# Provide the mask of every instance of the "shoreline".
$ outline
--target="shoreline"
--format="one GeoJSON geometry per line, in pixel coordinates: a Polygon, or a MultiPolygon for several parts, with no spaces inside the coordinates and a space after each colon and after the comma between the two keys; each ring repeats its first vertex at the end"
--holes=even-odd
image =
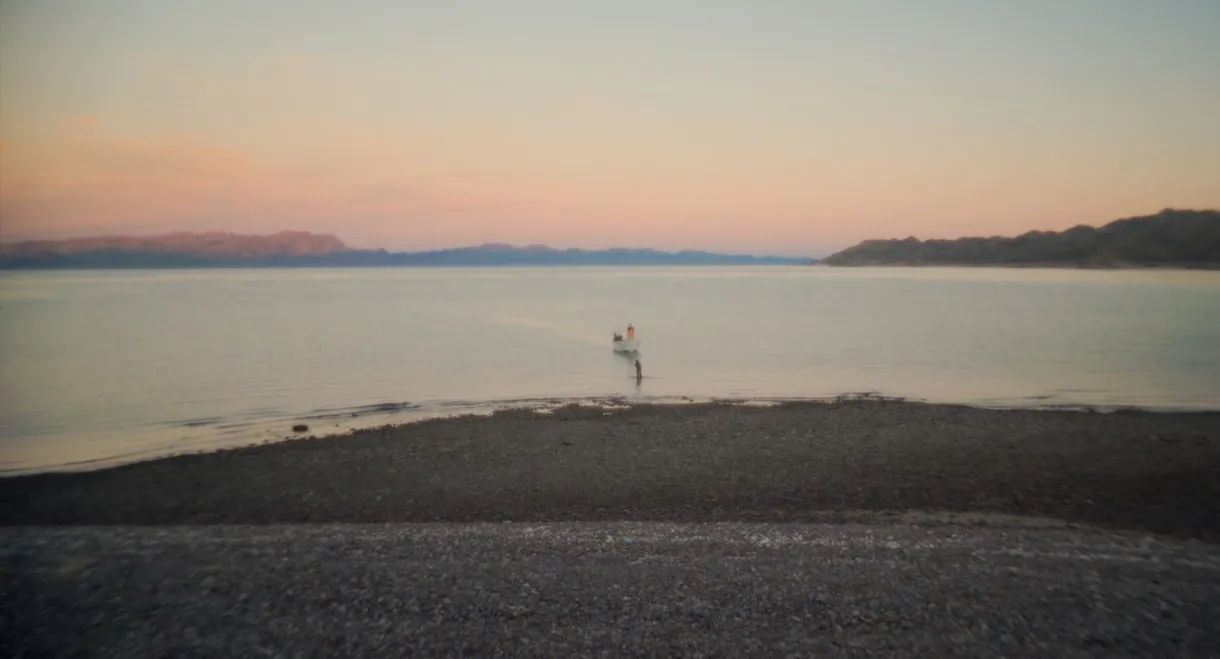
{"type": "Polygon", "coordinates": [[[945,263],[923,262],[873,262],[851,263],[827,263],[820,260],[806,265],[837,268],[974,268],[1066,270],[1109,271],[1220,271],[1220,263],[1210,262],[1178,263],[1126,263],[1104,264],[1040,262],[984,263],[945,263]]]}
{"type": "Polygon", "coordinates": [[[160,423],[164,428],[177,428],[189,434],[174,439],[162,432],[143,450],[130,443],[123,453],[33,466],[0,467],[0,480],[33,475],[87,473],[166,459],[302,440],[321,439],[367,430],[406,426],[426,421],[471,416],[485,417],[502,412],[531,411],[543,414],[558,408],[573,406],[613,410],[631,407],[705,405],[775,406],[793,404],[839,404],[856,401],[873,401],[1012,412],[1037,411],[1107,414],[1220,414],[1220,405],[1143,405],[1108,403],[1053,402],[1050,396],[964,401],[939,400],[886,395],[874,390],[825,396],[706,396],[672,395],[640,396],[602,395],[558,397],[548,396],[478,400],[390,401],[331,408],[320,408],[293,414],[283,413],[256,420],[217,417],[160,423]],[[164,451],[165,444],[180,443],[186,448],[164,451]],[[215,436],[198,435],[198,431],[220,430],[215,436]],[[306,431],[292,431],[297,424],[306,426],[306,431]]]}
{"type": "Polygon", "coordinates": [[[121,265],[73,265],[37,266],[0,264],[0,273],[87,272],[135,272],[245,270],[405,269],[414,270],[441,269],[548,269],[581,268],[630,269],[657,268],[804,268],[812,266],[838,268],[1014,268],[1021,269],[1126,271],[1131,270],[1204,271],[1220,270],[1220,262],[1173,262],[1096,264],[1064,262],[1006,262],[984,263],[934,262],[874,262],[828,263],[821,259],[810,257],[793,257],[793,262],[647,263],[480,263],[458,264],[284,264],[203,263],[171,266],[125,264],[121,265]]]}
{"type": "Polygon", "coordinates": [[[610,409],[570,403],[550,410],[506,409],[487,415],[460,415],[145,461],[93,471],[28,474],[0,478],[0,525],[185,525],[311,523],[647,521],[874,522],[1097,526],[1220,543],[1220,413],[1001,409],[867,398],[750,404],[739,401],[621,404],[610,409]]]}

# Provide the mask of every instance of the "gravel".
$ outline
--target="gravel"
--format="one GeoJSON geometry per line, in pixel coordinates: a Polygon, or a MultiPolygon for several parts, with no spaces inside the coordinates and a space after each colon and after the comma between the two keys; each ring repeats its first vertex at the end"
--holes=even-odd
{"type": "Polygon", "coordinates": [[[758,407],[731,405],[643,405],[611,410],[570,405],[545,416],[522,410],[425,422],[147,462],[91,472],[0,478],[0,657],[661,656],[1216,657],[1220,637],[1220,415],[996,410],[869,400],[758,407]]]}
{"type": "Polygon", "coordinates": [[[181,456],[86,473],[48,474],[0,479],[0,525],[111,525],[555,521],[767,521],[771,522],[946,521],[991,522],[1009,516],[1140,531],[1220,542],[1220,415],[1131,412],[1004,411],[952,406],[868,400],[837,403],[796,403],[767,408],[736,405],[642,405],[614,411],[572,405],[547,416],[521,410],[371,429],[333,437],[302,439],[214,453],[181,456]]]}
{"type": "Polygon", "coordinates": [[[969,657],[1216,657],[1220,640],[1220,546],[1097,530],[737,523],[545,523],[25,528],[0,529],[4,579],[0,581],[0,653],[7,657],[400,657],[404,656],[969,657]]]}

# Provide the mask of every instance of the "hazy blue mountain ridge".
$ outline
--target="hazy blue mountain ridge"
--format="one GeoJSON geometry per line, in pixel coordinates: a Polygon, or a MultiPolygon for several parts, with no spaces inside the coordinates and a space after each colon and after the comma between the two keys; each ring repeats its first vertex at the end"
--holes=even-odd
{"type": "Polygon", "coordinates": [[[0,247],[0,269],[82,269],[236,267],[332,267],[433,266],[588,265],[675,265],[792,264],[809,263],[807,258],[738,255],[689,250],[670,252],[651,249],[618,248],[602,250],[556,249],[541,245],[519,247],[495,242],[478,246],[414,252],[392,252],[382,249],[351,249],[333,236],[296,232],[284,232],[267,236],[250,236],[230,234],[182,234],[145,238],[114,237],[16,243],[0,247]]]}

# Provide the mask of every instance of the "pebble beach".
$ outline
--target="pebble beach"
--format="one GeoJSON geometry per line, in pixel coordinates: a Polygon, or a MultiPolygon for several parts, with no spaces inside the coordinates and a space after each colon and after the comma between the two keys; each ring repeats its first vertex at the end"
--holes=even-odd
{"type": "Polygon", "coordinates": [[[863,517],[995,520],[1006,516],[1131,530],[1215,542],[1220,539],[1220,414],[996,410],[884,400],[785,403],[765,408],[723,403],[624,406],[616,409],[571,405],[542,414],[533,410],[503,410],[491,415],[470,415],[165,459],[90,472],[23,476],[0,480],[0,519],[6,525],[115,525],[544,521],[849,521],[863,517]]]}
{"type": "Polygon", "coordinates": [[[1220,415],[978,409],[881,399],[757,406],[724,403],[508,410],[160,459],[90,472],[37,474],[0,479],[0,617],[8,656],[160,657],[165,656],[546,656],[1211,657],[1220,640],[1215,623],[1220,597],[1220,415]]]}

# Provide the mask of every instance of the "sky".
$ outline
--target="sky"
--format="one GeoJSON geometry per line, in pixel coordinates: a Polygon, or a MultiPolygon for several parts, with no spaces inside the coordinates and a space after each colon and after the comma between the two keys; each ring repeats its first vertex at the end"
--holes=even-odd
{"type": "Polygon", "coordinates": [[[869,238],[946,238],[1055,230],[1174,208],[1220,208],[1220,3],[1216,0],[617,0],[412,1],[404,0],[0,0],[0,241],[179,231],[262,233],[293,229],[335,234],[352,246],[410,250],[500,242],[591,248],[619,246],[816,255],[869,238]]]}

